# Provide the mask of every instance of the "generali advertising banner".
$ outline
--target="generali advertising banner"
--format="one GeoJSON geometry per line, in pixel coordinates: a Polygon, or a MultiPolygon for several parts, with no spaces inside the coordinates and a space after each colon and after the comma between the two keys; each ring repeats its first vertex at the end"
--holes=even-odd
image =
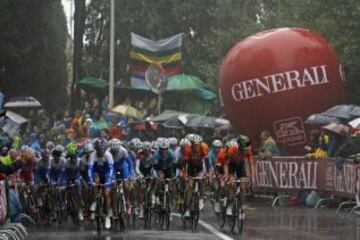
{"type": "Polygon", "coordinates": [[[261,190],[279,190],[283,191],[290,190],[315,190],[334,193],[336,196],[340,196],[353,198],[359,191],[356,187],[356,183],[360,178],[360,165],[354,163],[350,161],[345,161],[340,167],[337,167],[335,159],[308,159],[301,157],[275,157],[277,158],[265,159],[255,158],[256,189],[261,190]]]}

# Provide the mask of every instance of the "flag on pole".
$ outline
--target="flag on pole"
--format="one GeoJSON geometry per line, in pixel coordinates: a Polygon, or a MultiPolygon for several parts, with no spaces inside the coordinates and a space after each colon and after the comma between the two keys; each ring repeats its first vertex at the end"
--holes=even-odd
{"type": "Polygon", "coordinates": [[[148,39],[134,33],[131,33],[131,42],[132,46],[130,54],[130,57],[132,61],[131,72],[131,86],[134,88],[150,89],[149,88],[146,83],[145,78],[145,72],[150,64],[154,64],[158,66],[163,69],[167,76],[178,74],[182,72],[181,65],[182,54],[181,52],[182,38],[182,34],[178,34],[168,38],[155,41],[148,39]]]}

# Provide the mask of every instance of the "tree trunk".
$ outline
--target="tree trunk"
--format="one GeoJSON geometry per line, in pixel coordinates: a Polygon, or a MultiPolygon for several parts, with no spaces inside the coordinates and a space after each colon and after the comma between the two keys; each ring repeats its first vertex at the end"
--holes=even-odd
{"type": "Polygon", "coordinates": [[[72,111],[80,107],[80,91],[76,84],[81,78],[83,74],[81,63],[82,62],[83,44],[84,27],[85,25],[86,11],[85,0],[74,0],[75,9],[74,16],[74,40],[73,63],[73,78],[71,92],[71,105],[72,111]]]}

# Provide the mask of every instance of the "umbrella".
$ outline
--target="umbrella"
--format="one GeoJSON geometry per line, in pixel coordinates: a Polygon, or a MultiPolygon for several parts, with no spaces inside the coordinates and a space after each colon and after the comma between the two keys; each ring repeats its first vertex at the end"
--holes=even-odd
{"type": "Polygon", "coordinates": [[[339,121],[336,117],[332,117],[321,114],[312,114],[306,119],[305,123],[308,124],[325,124],[334,123],[338,123],[339,121]]]}
{"type": "Polygon", "coordinates": [[[170,77],[167,78],[168,82],[168,85],[167,90],[195,90],[207,88],[206,84],[197,77],[192,75],[189,75],[181,74],[179,75],[174,75],[170,77]]]}
{"type": "Polygon", "coordinates": [[[6,111],[6,117],[7,117],[14,122],[20,125],[27,122],[27,119],[20,115],[11,111],[6,111]]]}
{"type": "Polygon", "coordinates": [[[183,112],[172,110],[166,110],[164,111],[160,114],[150,119],[149,120],[149,121],[156,122],[162,122],[167,120],[175,116],[176,117],[182,114],[186,114],[183,112]]]}
{"type": "Polygon", "coordinates": [[[90,77],[86,77],[82,79],[76,84],[79,86],[79,87],[84,89],[91,88],[103,88],[108,86],[108,82],[99,78],[90,77]]]}
{"type": "Polygon", "coordinates": [[[340,135],[345,136],[349,134],[350,132],[350,127],[343,124],[335,123],[331,123],[322,127],[323,129],[340,135]]]}
{"type": "Polygon", "coordinates": [[[106,120],[110,122],[114,122],[113,121],[119,122],[121,120],[121,116],[117,113],[113,112],[107,112],[104,116],[105,120],[106,120]]]}
{"type": "Polygon", "coordinates": [[[217,119],[213,117],[203,116],[204,115],[192,116],[190,115],[188,121],[184,124],[188,127],[195,128],[210,128],[212,129],[216,127],[217,125],[215,121],[217,119]]]}
{"type": "Polygon", "coordinates": [[[335,117],[343,119],[351,119],[353,114],[354,113],[360,111],[360,107],[355,105],[337,105],[333,107],[324,112],[323,115],[329,116],[331,117],[335,117]]]}
{"type": "Polygon", "coordinates": [[[19,107],[17,108],[24,107],[40,107],[42,106],[40,102],[33,97],[27,96],[19,96],[11,99],[10,100],[10,101],[5,104],[4,107],[9,108],[14,108],[19,107]]]}
{"type": "Polygon", "coordinates": [[[112,110],[112,112],[120,114],[127,117],[138,118],[140,115],[139,111],[135,108],[129,105],[116,105],[112,110]]]}
{"type": "Polygon", "coordinates": [[[98,130],[107,129],[109,128],[109,124],[105,121],[100,121],[93,123],[91,126],[91,128],[98,130]]]}
{"type": "Polygon", "coordinates": [[[209,90],[205,89],[197,89],[196,92],[197,96],[205,100],[212,100],[216,98],[216,94],[209,90]]]}
{"type": "Polygon", "coordinates": [[[163,126],[166,128],[173,129],[182,129],[184,126],[180,120],[179,120],[177,116],[175,116],[163,122],[162,125],[163,126]]]}
{"type": "Polygon", "coordinates": [[[360,118],[357,118],[353,120],[348,123],[348,124],[354,128],[360,129],[360,118]]]}

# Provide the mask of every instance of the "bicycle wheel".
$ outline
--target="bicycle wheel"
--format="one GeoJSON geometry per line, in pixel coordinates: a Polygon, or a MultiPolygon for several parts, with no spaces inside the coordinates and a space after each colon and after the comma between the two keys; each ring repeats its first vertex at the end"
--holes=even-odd
{"type": "Polygon", "coordinates": [[[133,228],[135,231],[136,227],[136,213],[134,205],[133,206],[131,210],[131,215],[133,228]]]}
{"type": "Polygon", "coordinates": [[[237,221],[237,217],[238,209],[237,202],[236,200],[233,204],[232,210],[232,214],[233,215],[229,216],[229,228],[232,233],[234,232],[235,226],[237,221]]]}
{"type": "Polygon", "coordinates": [[[226,208],[220,203],[218,203],[220,206],[219,205],[220,211],[219,213],[215,213],[216,215],[217,221],[220,229],[223,229],[225,225],[226,221],[226,208]]]}
{"type": "Polygon", "coordinates": [[[239,206],[238,204],[239,208],[237,222],[237,226],[239,234],[242,234],[243,230],[244,219],[245,215],[244,209],[243,209],[241,200],[237,200],[239,201],[239,206]]]}
{"type": "Polygon", "coordinates": [[[170,224],[170,216],[171,218],[170,213],[171,215],[170,204],[169,193],[166,193],[167,196],[166,197],[167,200],[166,201],[165,211],[164,218],[166,230],[169,230],[170,224]]]}
{"type": "Polygon", "coordinates": [[[70,199],[69,204],[70,202],[69,209],[69,214],[74,224],[77,226],[79,223],[78,209],[76,200],[73,194],[72,193],[70,199]]]}
{"type": "Polygon", "coordinates": [[[197,193],[193,193],[192,205],[191,218],[192,231],[195,232],[197,229],[198,224],[200,215],[199,206],[199,194],[197,193]]]}
{"type": "Polygon", "coordinates": [[[124,204],[123,199],[121,196],[120,199],[118,201],[118,211],[119,217],[118,215],[119,231],[123,232],[124,230],[125,232],[126,224],[126,217],[124,204]]]}
{"type": "Polygon", "coordinates": [[[96,217],[97,231],[97,235],[101,237],[102,231],[102,202],[100,198],[102,197],[98,197],[96,207],[96,217]]]}

